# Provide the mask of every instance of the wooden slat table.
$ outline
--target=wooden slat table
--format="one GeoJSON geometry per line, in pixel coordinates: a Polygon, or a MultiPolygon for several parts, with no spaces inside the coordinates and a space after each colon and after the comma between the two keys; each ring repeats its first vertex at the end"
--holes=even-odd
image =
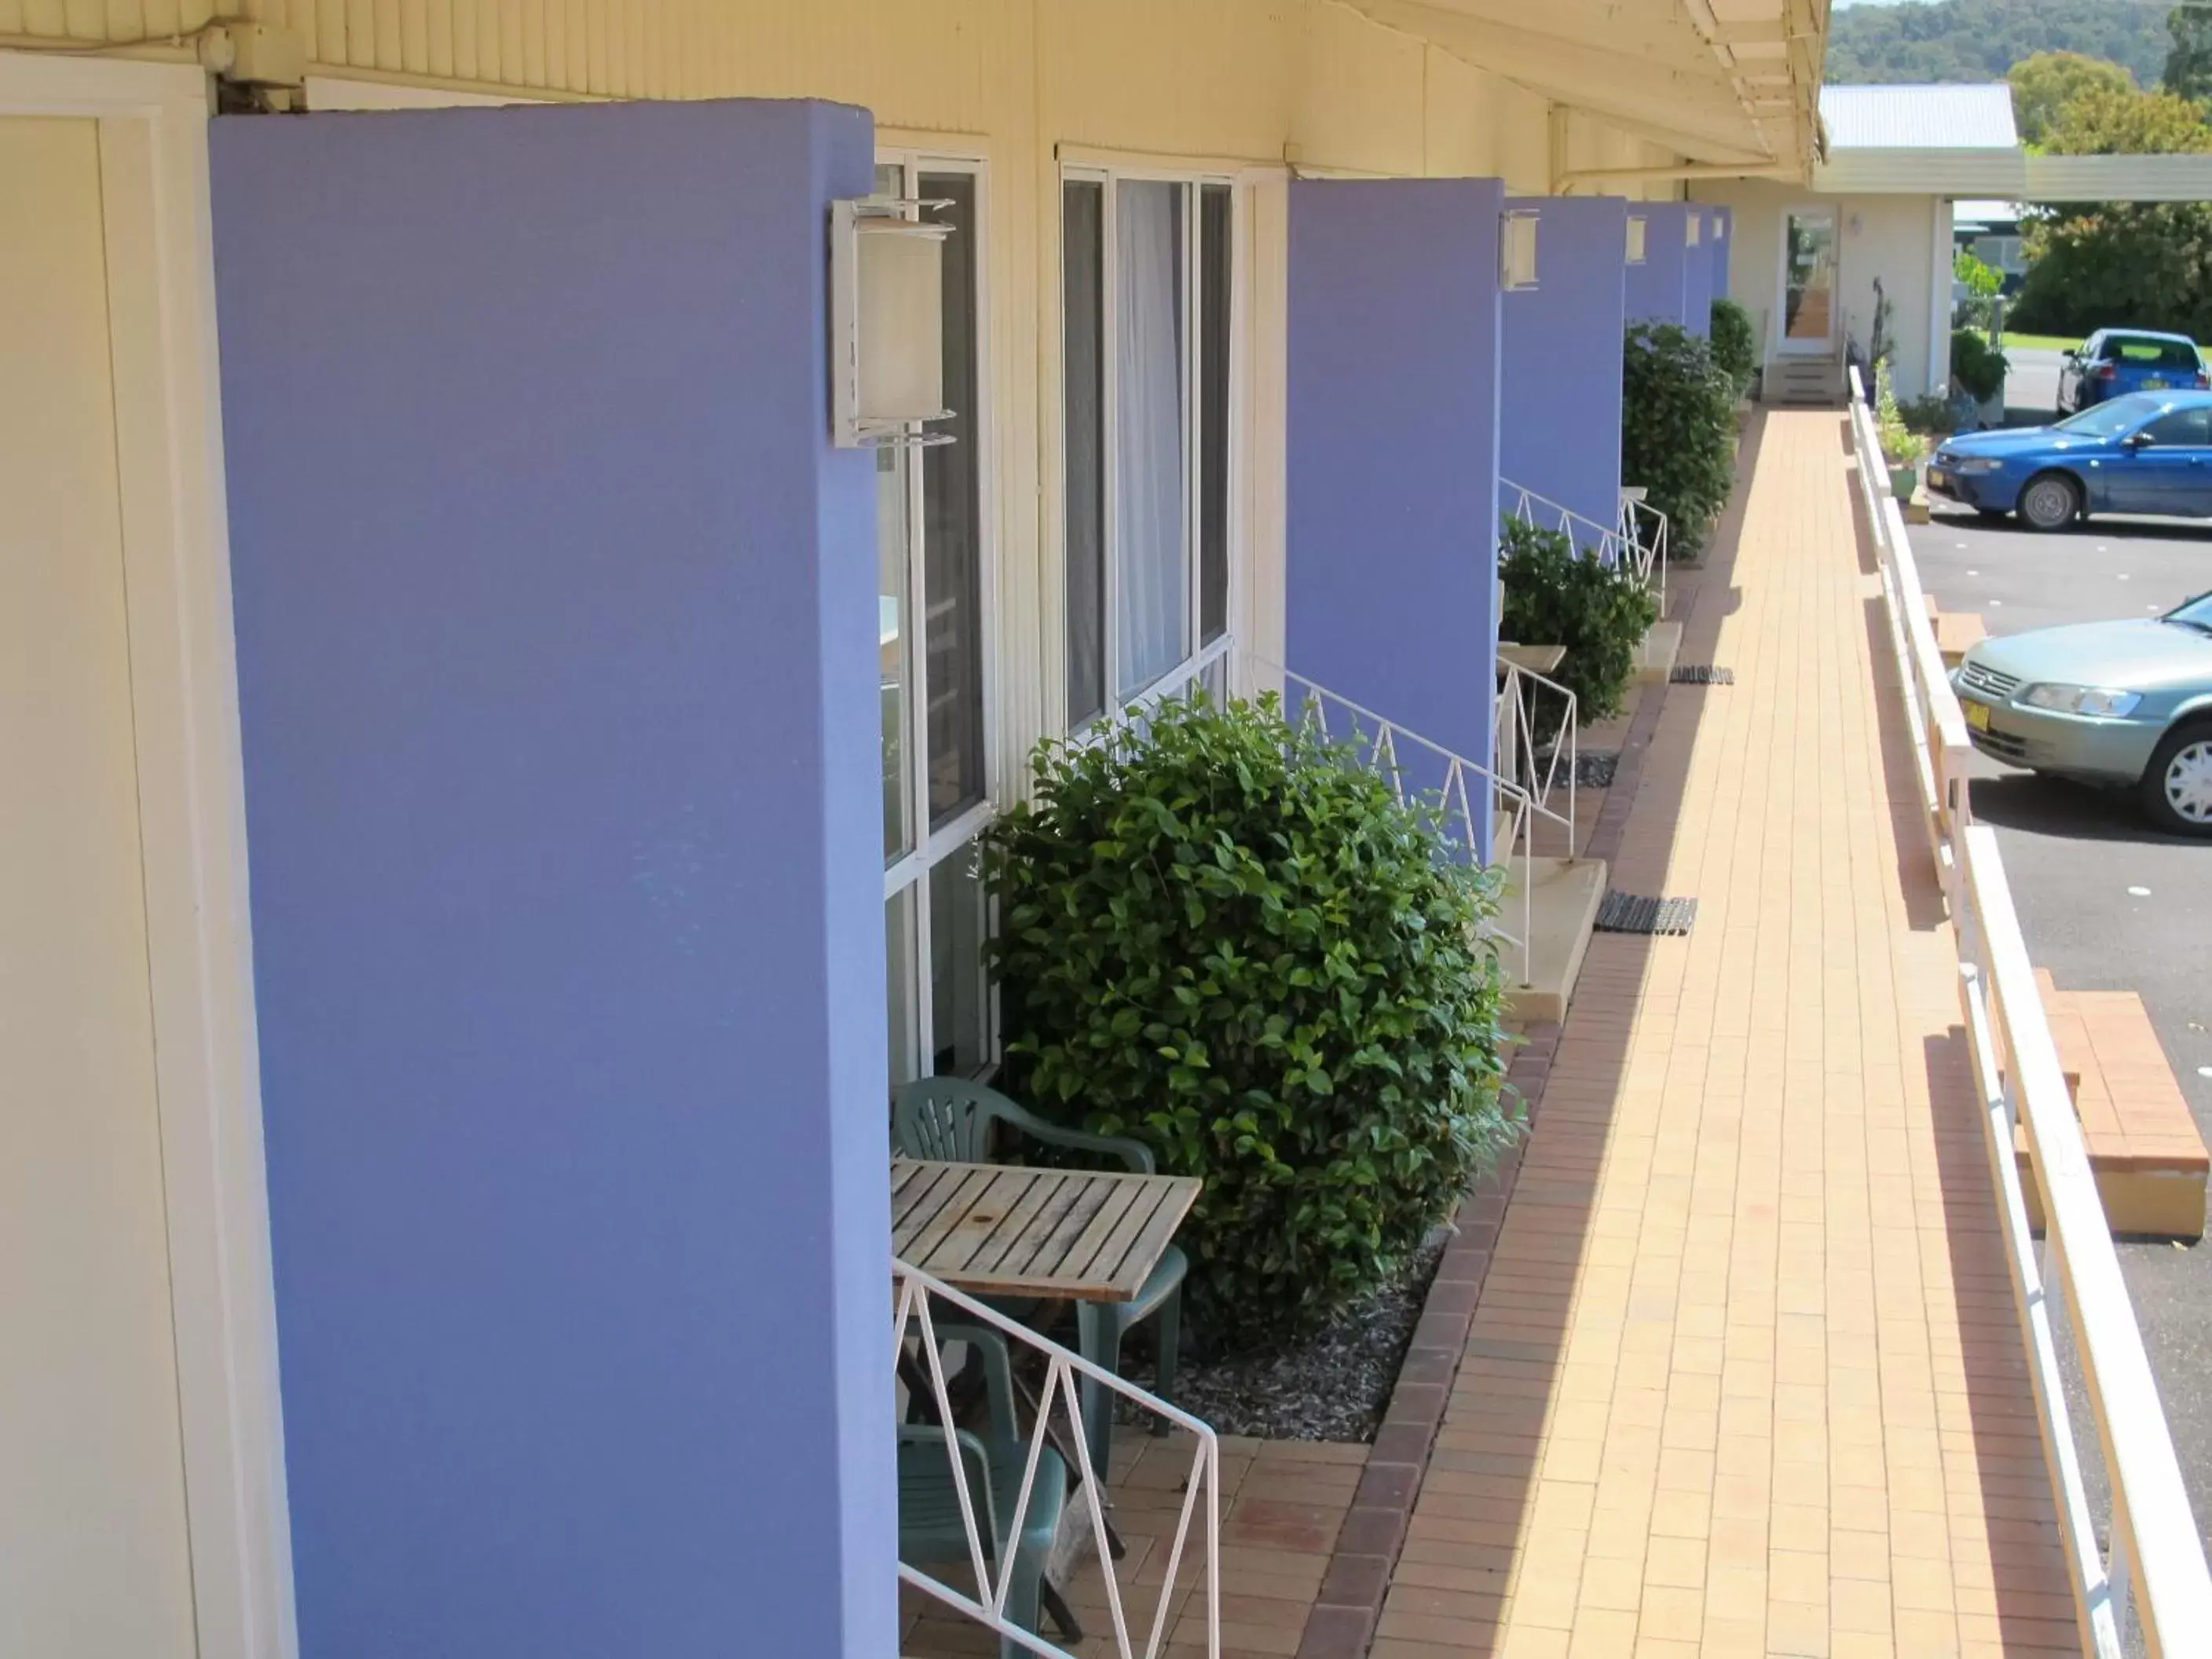
{"type": "Polygon", "coordinates": [[[970,1295],[1032,1296],[1061,1300],[1122,1302],[1134,1300],[1202,1188],[1197,1178],[894,1158],[892,1164],[893,1255],[970,1295]]]}

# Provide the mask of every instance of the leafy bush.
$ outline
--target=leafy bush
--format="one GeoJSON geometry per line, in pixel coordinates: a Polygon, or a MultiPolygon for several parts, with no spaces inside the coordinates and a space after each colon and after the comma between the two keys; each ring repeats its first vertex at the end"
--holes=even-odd
{"type": "Polygon", "coordinates": [[[1898,410],[1903,426],[1910,433],[1937,436],[1948,435],[1959,428],[1957,415],[1951,400],[1936,393],[1929,393],[1899,403],[1898,410]]]}
{"type": "Polygon", "coordinates": [[[1625,343],[1622,459],[1624,483],[1646,487],[1650,503],[1667,514],[1671,520],[1670,543],[1678,557],[1692,557],[1702,549],[1708,529],[1727,501],[1733,480],[1735,388],[1728,373],[1718,366],[1707,343],[1675,325],[1639,323],[1627,328],[1625,343]]]}
{"type": "Polygon", "coordinates": [[[1656,598],[1624,567],[1607,568],[1595,558],[1580,556],[1566,534],[1510,518],[1504,526],[1499,567],[1506,588],[1500,636],[1525,642],[1565,645],[1567,654],[1552,677],[1576,693],[1579,722],[1589,724],[1618,714],[1632,673],[1637,646],[1658,615],[1656,598]]]}
{"type": "Polygon", "coordinates": [[[1257,703],[1174,701],[1088,744],[1041,744],[1033,762],[1034,794],[985,832],[985,864],[1002,923],[989,958],[1001,995],[1011,1083],[1043,1115],[1095,1131],[1134,1135],[1154,1149],[1162,1171],[1201,1176],[1205,1191],[1177,1237],[1192,1260],[1191,1297],[1211,1330],[1236,1340],[1298,1332],[1401,1269],[1409,1254],[1519,1129],[1520,1114],[1503,1095],[1502,981],[1494,951],[1477,930],[1496,910],[1496,877],[1452,860],[1432,807],[1401,804],[1389,780],[1308,728],[1286,723],[1272,696],[1257,703]]]}
{"type": "Polygon", "coordinates": [[[1952,376],[1960,387],[1981,404],[2002,393],[2009,363],[2002,349],[1991,344],[1983,334],[1972,330],[1954,331],[1951,339],[1952,376]]]}
{"type": "Polygon", "coordinates": [[[1733,380],[1739,399],[1747,394],[1758,368],[1758,344],[1752,319],[1743,305],[1724,298],[1713,301],[1711,313],[1711,350],[1716,363],[1733,380]]]}

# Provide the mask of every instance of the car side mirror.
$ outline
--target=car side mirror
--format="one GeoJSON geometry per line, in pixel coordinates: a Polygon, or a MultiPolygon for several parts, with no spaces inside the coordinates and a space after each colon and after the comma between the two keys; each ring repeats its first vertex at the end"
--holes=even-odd
{"type": "Polygon", "coordinates": [[[2137,432],[2125,435],[2121,441],[2124,447],[2132,451],[2136,451],[2152,445],[2154,441],[2146,432],[2137,432]]]}

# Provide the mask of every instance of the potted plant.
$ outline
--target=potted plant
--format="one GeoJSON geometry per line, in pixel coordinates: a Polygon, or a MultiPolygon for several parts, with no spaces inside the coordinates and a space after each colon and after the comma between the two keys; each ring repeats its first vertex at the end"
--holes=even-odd
{"type": "Polygon", "coordinates": [[[1893,495],[1900,502],[1911,501],[1917,487],[1920,465],[1929,450],[1926,437],[1909,428],[1896,400],[1887,362],[1880,362],[1876,367],[1876,420],[1878,438],[1888,468],[1893,495]]]}
{"type": "Polygon", "coordinates": [[[1688,562],[1700,556],[1709,527],[1726,504],[1733,483],[1738,381],[1717,360],[1709,342],[1675,325],[1638,323],[1626,329],[1624,345],[1622,455],[1623,480],[1646,488],[1648,501],[1670,518],[1672,556],[1688,562]]]}

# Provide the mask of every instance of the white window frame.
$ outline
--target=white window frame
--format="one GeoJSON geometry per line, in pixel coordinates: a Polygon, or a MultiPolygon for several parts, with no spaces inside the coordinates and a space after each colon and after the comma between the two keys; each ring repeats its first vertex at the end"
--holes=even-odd
{"type": "MultiPolygon", "coordinates": [[[[1122,710],[1150,706],[1187,688],[1232,654],[1243,591],[1246,506],[1242,495],[1250,310],[1249,258],[1249,183],[1235,173],[1216,169],[1086,162],[1061,165],[1054,223],[1064,227],[1066,185],[1080,181],[1101,185],[1102,433],[1102,709],[1080,720],[1066,716],[1068,735],[1079,738],[1122,710]],[[1182,385],[1187,420],[1182,465],[1188,568],[1184,647],[1177,662],[1131,691],[1118,690],[1120,653],[1118,541],[1118,298],[1116,185],[1126,180],[1185,185],[1182,385]],[[1202,493],[1200,485],[1200,331],[1201,185],[1229,189],[1230,303],[1229,313],[1226,575],[1222,635],[1209,642],[1203,639],[1202,493]]],[[[1064,569],[1058,627],[1063,661],[1067,629],[1064,569]]],[[[1066,393],[1063,383],[1058,440],[1065,444],[1066,393]]],[[[1055,308],[1065,313],[1066,274],[1063,270],[1055,308]]],[[[1065,559],[1065,489],[1063,483],[1061,550],[1065,559]]]]}
{"type": "MultiPolygon", "coordinates": [[[[884,864],[886,923],[891,902],[908,892],[908,963],[887,963],[889,974],[908,973],[908,1030],[891,1036],[903,1045],[907,1073],[931,1075],[935,1012],[929,880],[937,866],[970,850],[976,837],[997,814],[1000,726],[998,530],[990,290],[991,183],[988,157],[977,152],[888,144],[877,149],[875,165],[902,168],[902,196],[916,197],[921,173],[966,174],[975,181],[974,251],[977,404],[973,427],[976,448],[979,623],[982,679],[982,798],[935,830],[930,828],[928,799],[926,538],[922,467],[909,457],[905,483],[908,532],[903,599],[908,726],[904,751],[906,802],[912,833],[908,849],[884,864]]],[[[986,1070],[997,1058],[998,1030],[996,991],[984,984],[986,1070]]]]}

